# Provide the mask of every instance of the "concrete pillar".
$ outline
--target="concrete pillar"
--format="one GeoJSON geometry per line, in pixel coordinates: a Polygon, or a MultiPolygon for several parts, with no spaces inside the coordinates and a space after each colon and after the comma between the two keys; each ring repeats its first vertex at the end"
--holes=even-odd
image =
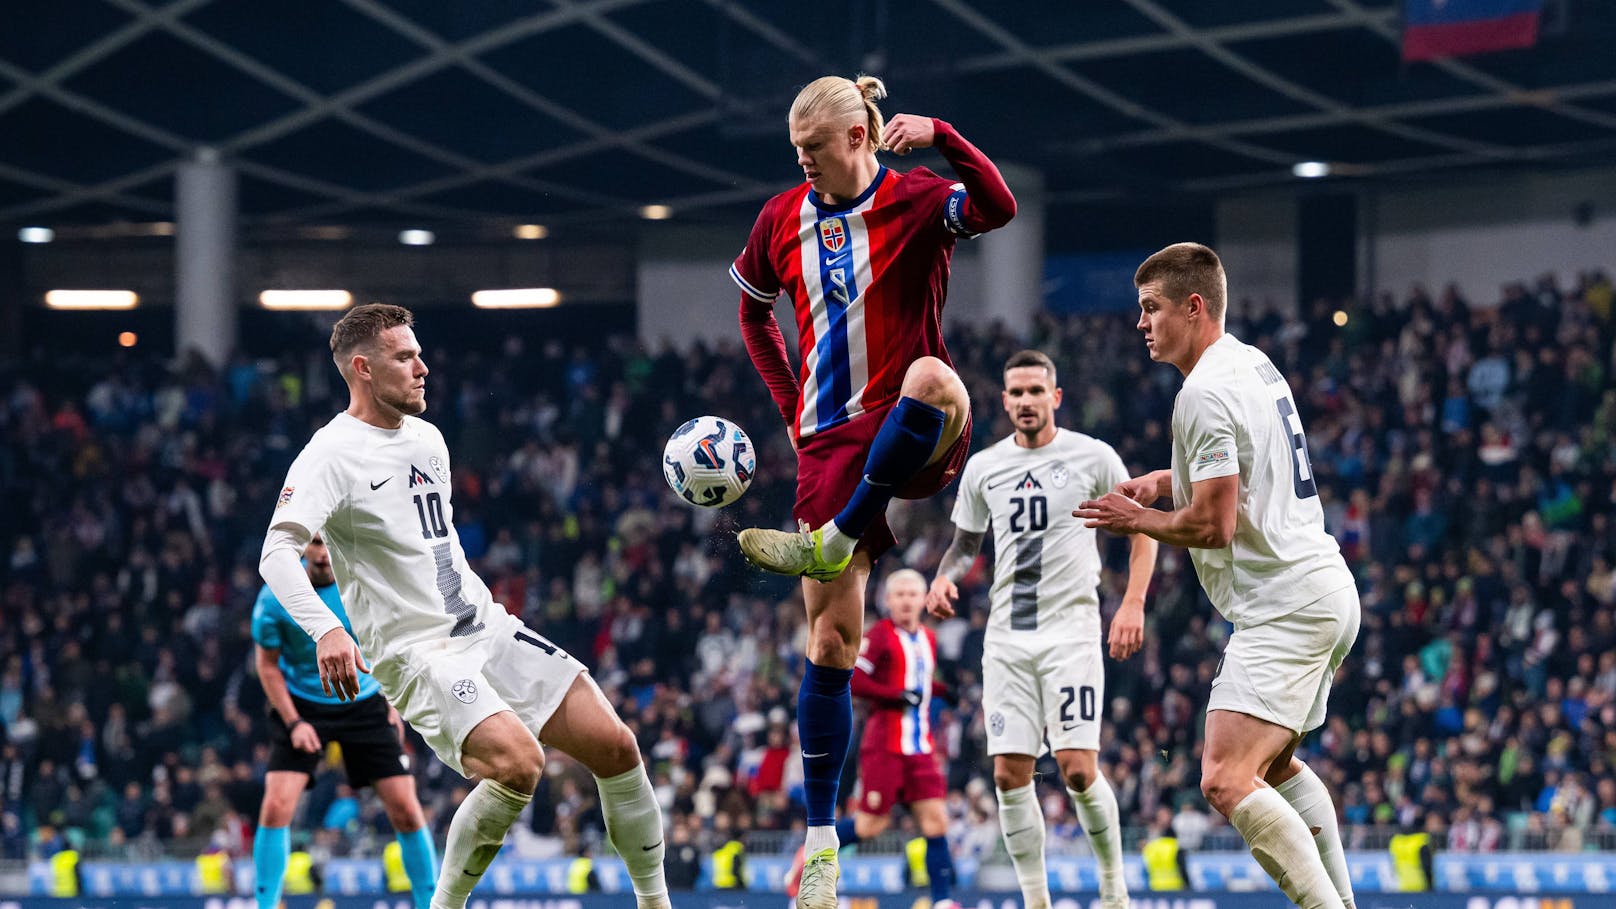
{"type": "MultiPolygon", "coordinates": [[[[1035,316],[1045,308],[1043,294],[1047,192],[1043,175],[1034,169],[1013,165],[1001,165],[1001,170],[1017,200],[1017,214],[1011,223],[972,242],[979,247],[981,317],[988,321],[1003,321],[1012,333],[1020,337],[1028,336],[1035,316]]],[[[963,314],[950,312],[955,318],[963,314]]]]}
{"type": "Polygon", "coordinates": [[[182,356],[194,348],[216,367],[222,367],[237,344],[235,269],[237,204],[235,170],[220,162],[216,150],[202,149],[194,160],[181,166],[176,178],[176,352],[182,356]]]}

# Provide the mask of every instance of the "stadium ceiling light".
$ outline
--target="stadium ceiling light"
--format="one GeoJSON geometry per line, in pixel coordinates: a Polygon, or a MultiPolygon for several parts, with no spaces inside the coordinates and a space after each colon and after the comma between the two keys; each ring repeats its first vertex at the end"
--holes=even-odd
{"type": "Polygon", "coordinates": [[[19,241],[32,244],[40,244],[53,242],[55,235],[54,231],[47,227],[29,226],[19,229],[18,236],[19,241]]]}
{"type": "Polygon", "coordinates": [[[640,210],[640,213],[643,218],[650,220],[664,220],[672,217],[673,213],[672,208],[666,205],[658,204],[644,205],[640,210]]]}
{"type": "Polygon", "coordinates": [[[520,224],[513,229],[513,234],[517,239],[528,240],[541,240],[549,237],[549,229],[543,225],[535,224],[520,224]]]}
{"type": "Polygon", "coordinates": [[[331,290],[266,290],[260,293],[259,302],[265,309],[276,310],[343,310],[352,305],[353,297],[349,291],[337,289],[331,290]]]}
{"type": "Polygon", "coordinates": [[[73,290],[55,289],[45,293],[45,303],[49,308],[61,310],[126,310],[135,308],[139,299],[135,291],[125,290],[73,290]]]}
{"type": "Polygon", "coordinates": [[[475,307],[487,309],[546,308],[558,305],[561,299],[559,292],[553,288],[518,288],[514,289],[496,289],[480,290],[472,294],[471,300],[475,307]]]}
{"type": "Polygon", "coordinates": [[[398,239],[401,244],[415,246],[425,246],[432,245],[435,241],[435,235],[431,230],[417,229],[410,229],[399,232],[398,239]]]}
{"type": "Polygon", "coordinates": [[[1302,161],[1293,165],[1292,172],[1295,177],[1306,179],[1316,179],[1328,176],[1332,173],[1332,167],[1328,162],[1318,161],[1302,161]]]}

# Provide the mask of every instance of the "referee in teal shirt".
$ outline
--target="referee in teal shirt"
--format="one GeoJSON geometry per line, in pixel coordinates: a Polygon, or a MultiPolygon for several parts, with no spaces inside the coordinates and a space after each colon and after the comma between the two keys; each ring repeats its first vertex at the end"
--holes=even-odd
{"type": "MultiPolygon", "coordinates": [[[[259,593],[253,609],[252,632],[256,647],[256,669],[268,700],[272,745],[254,850],[258,909],[278,907],[289,854],[289,826],[301,795],[319,765],[323,746],[330,741],[339,744],[348,782],[355,789],[373,785],[397,834],[416,909],[428,909],[436,881],[437,861],[402,743],[402,722],[369,674],[361,674],[358,697],[346,702],[324,693],[316,657],[316,644],[288,614],[266,585],[259,593]]],[[[312,585],[351,636],[354,632],[339,595],[326,546],[317,534],[304,551],[304,564],[312,585]]]]}

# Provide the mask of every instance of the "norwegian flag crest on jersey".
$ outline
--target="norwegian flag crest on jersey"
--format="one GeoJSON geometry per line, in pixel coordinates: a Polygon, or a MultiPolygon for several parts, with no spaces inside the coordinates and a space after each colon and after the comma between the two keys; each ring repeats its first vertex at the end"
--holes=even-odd
{"type": "Polygon", "coordinates": [[[840,252],[846,244],[846,232],[842,220],[838,218],[828,218],[819,223],[822,244],[825,250],[832,253],[840,252]]]}

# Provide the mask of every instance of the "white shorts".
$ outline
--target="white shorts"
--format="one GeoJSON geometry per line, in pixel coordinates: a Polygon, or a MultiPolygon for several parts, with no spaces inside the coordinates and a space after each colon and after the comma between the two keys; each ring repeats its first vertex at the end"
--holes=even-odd
{"type": "Polygon", "coordinates": [[[1271,722],[1301,734],[1321,726],[1325,722],[1327,702],[1333,678],[1355,641],[1360,627],[1360,602],[1355,587],[1345,587],[1285,616],[1248,627],[1237,627],[1229,639],[1218,672],[1213,681],[1207,709],[1239,712],[1271,722]]]}
{"type": "Polygon", "coordinates": [[[460,759],[463,741],[483,720],[501,711],[511,710],[537,738],[585,666],[514,617],[502,612],[492,617],[482,634],[470,639],[453,639],[409,649],[399,657],[373,667],[378,683],[403,718],[413,726],[445,764],[468,777],[460,759]]]}
{"type": "Polygon", "coordinates": [[[983,706],[986,717],[988,753],[1040,756],[1046,750],[1099,750],[1101,706],[1104,702],[1104,670],[1099,639],[1028,646],[996,640],[985,649],[983,661],[983,706]]]}

